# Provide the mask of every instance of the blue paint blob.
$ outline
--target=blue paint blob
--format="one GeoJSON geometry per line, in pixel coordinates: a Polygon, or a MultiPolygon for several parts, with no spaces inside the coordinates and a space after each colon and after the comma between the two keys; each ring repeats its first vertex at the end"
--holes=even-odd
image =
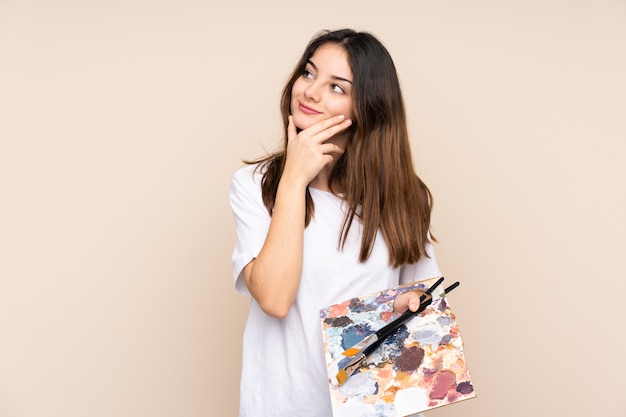
{"type": "Polygon", "coordinates": [[[406,325],[401,325],[395,333],[388,337],[384,343],[389,345],[389,344],[397,346],[403,346],[406,339],[409,335],[409,332],[406,325]]]}
{"type": "Polygon", "coordinates": [[[379,383],[377,382],[375,382],[375,389],[372,395],[377,395],[379,391],[379,383]]]}
{"type": "Polygon", "coordinates": [[[452,320],[450,317],[446,316],[440,316],[442,317],[438,317],[436,321],[442,327],[446,327],[451,325],[452,320]]]}
{"type": "Polygon", "coordinates": [[[449,344],[452,340],[452,335],[448,334],[447,334],[445,335],[444,335],[439,343],[439,345],[445,345],[449,344]]]}
{"type": "Polygon", "coordinates": [[[347,328],[342,332],[341,339],[341,345],[344,350],[350,348],[370,334],[374,332],[370,327],[369,323],[362,323],[347,328]]]}
{"type": "Polygon", "coordinates": [[[338,369],[342,369],[346,364],[352,360],[352,357],[342,357],[344,358],[340,359],[337,365],[338,367],[338,369]]]}

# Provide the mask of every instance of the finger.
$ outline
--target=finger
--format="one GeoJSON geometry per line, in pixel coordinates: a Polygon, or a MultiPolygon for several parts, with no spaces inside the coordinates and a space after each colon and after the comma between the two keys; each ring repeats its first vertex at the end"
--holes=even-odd
{"type": "Polygon", "coordinates": [[[421,301],[421,296],[426,293],[425,292],[424,290],[417,289],[419,290],[414,290],[408,293],[410,294],[409,304],[408,308],[412,311],[417,311],[420,305],[421,301]]]}
{"type": "Polygon", "coordinates": [[[321,157],[322,157],[321,163],[325,166],[333,163],[337,159],[339,159],[344,152],[341,148],[333,144],[326,144],[322,146],[322,153],[321,157]]]}
{"type": "Polygon", "coordinates": [[[320,148],[323,154],[342,154],[346,151],[334,143],[324,143],[326,144],[322,144],[320,148]]]}
{"type": "Polygon", "coordinates": [[[418,296],[416,294],[412,294],[409,300],[409,303],[408,308],[412,311],[414,312],[417,311],[420,305],[420,300],[418,296]]]}
{"type": "Polygon", "coordinates": [[[351,125],[351,121],[349,119],[337,125],[334,125],[309,137],[309,139],[312,143],[316,143],[320,144],[324,143],[346,129],[351,125]]]}
{"type": "Polygon", "coordinates": [[[393,305],[394,310],[399,313],[402,313],[407,310],[407,309],[409,305],[408,293],[404,293],[399,295],[395,298],[393,305]]]}
{"type": "Polygon", "coordinates": [[[352,124],[352,120],[350,119],[346,119],[341,123],[333,126],[329,128],[322,132],[320,133],[322,134],[328,137],[327,138],[327,139],[332,137],[341,132],[345,130],[352,124]]]}
{"type": "Polygon", "coordinates": [[[343,125],[343,130],[352,123],[347,121],[351,119],[344,120],[346,116],[342,115],[338,115],[327,119],[323,120],[311,126],[307,129],[307,133],[311,136],[317,135],[321,132],[325,131],[334,127],[343,125]]]}
{"type": "Polygon", "coordinates": [[[420,299],[419,294],[412,291],[409,291],[398,296],[394,302],[394,309],[396,312],[403,313],[408,309],[414,312],[419,308],[420,304],[420,299]]]}
{"type": "Polygon", "coordinates": [[[293,117],[294,116],[290,115],[288,116],[288,120],[287,137],[288,141],[290,141],[297,136],[297,130],[295,125],[293,121],[293,117]]]}
{"type": "Polygon", "coordinates": [[[411,290],[411,292],[415,294],[419,297],[420,297],[426,293],[426,290],[420,289],[411,290]]]}

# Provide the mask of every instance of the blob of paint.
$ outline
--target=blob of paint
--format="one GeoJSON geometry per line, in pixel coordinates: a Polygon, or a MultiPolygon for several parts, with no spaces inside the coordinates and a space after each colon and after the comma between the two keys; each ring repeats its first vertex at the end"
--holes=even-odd
{"type": "Polygon", "coordinates": [[[456,391],[460,393],[465,395],[469,394],[473,392],[473,386],[470,381],[466,381],[459,383],[456,388],[456,391]]]}
{"type": "Polygon", "coordinates": [[[406,372],[413,372],[417,370],[421,364],[423,360],[424,356],[424,350],[418,346],[414,346],[407,349],[400,354],[396,359],[394,364],[399,371],[406,372]]]}
{"type": "Polygon", "coordinates": [[[445,370],[439,373],[436,380],[434,385],[429,395],[430,399],[435,399],[440,400],[445,398],[447,394],[451,387],[455,385],[456,381],[456,376],[453,371],[445,370]]]}
{"type": "Polygon", "coordinates": [[[342,331],[341,340],[341,345],[344,350],[351,347],[362,340],[367,336],[373,332],[369,324],[370,323],[362,323],[346,328],[342,331]]]}
{"type": "Polygon", "coordinates": [[[338,316],[340,317],[332,318],[327,318],[324,320],[325,324],[326,324],[331,327],[344,327],[348,325],[353,323],[352,319],[346,316],[338,316]]]}

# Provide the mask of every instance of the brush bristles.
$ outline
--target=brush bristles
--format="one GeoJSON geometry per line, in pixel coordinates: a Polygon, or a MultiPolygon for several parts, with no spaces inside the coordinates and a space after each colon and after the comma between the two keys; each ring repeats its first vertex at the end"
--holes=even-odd
{"type": "Polygon", "coordinates": [[[336,377],[339,385],[341,385],[347,381],[348,377],[348,375],[345,370],[341,370],[341,371],[337,373],[336,377]]]}
{"type": "Polygon", "coordinates": [[[343,355],[348,357],[353,356],[359,353],[360,351],[360,350],[353,347],[346,350],[342,353],[343,355]]]}

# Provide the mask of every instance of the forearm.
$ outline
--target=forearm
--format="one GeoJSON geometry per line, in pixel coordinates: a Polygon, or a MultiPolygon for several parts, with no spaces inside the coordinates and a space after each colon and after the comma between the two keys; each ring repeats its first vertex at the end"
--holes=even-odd
{"type": "MultiPolygon", "coordinates": [[[[289,116],[288,132],[287,158],[277,191],[271,222],[265,242],[257,257],[244,268],[244,275],[248,289],[259,305],[267,314],[277,317],[285,317],[294,301],[299,287],[302,269],[304,228],[306,203],[306,187],[325,169],[330,172],[336,156],[343,154],[344,150],[336,144],[326,141],[347,128],[352,121],[344,119],[344,115],[338,115],[314,124],[298,133],[292,116],[289,116]]],[[[328,184],[327,177],[321,179],[322,183],[328,184]]]]}
{"type": "Polygon", "coordinates": [[[295,184],[283,179],[278,187],[272,219],[264,245],[258,255],[245,269],[245,277],[247,286],[251,294],[266,313],[276,317],[285,317],[294,301],[299,287],[302,268],[306,184],[295,184]]]}

